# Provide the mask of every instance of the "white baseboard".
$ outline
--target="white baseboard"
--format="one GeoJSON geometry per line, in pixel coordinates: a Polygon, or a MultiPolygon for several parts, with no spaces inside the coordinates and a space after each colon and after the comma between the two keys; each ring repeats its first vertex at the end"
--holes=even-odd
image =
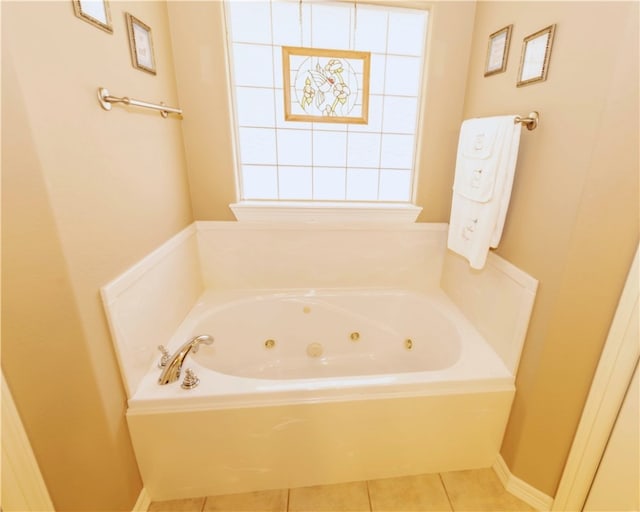
{"type": "Polygon", "coordinates": [[[143,487],[133,508],[131,512],[147,512],[148,509],[151,503],[151,500],[145,488],[143,487]]]}
{"type": "Polygon", "coordinates": [[[550,511],[553,504],[553,498],[549,496],[522,480],[512,474],[501,455],[499,454],[493,466],[494,471],[507,491],[513,495],[539,511],[545,512],[550,511]]]}

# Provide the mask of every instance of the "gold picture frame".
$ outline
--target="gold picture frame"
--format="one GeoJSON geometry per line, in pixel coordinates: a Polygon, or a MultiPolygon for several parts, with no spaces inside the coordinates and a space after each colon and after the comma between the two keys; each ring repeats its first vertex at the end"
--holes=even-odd
{"type": "Polygon", "coordinates": [[[557,25],[553,24],[530,35],[524,38],[518,76],[517,87],[529,85],[541,81],[545,81],[547,77],[551,53],[556,26],[557,25]]]}
{"type": "Polygon", "coordinates": [[[290,121],[333,123],[368,124],[370,57],[370,52],[282,46],[283,80],[285,120],[290,121]]]}
{"type": "Polygon", "coordinates": [[[484,75],[485,77],[504,72],[506,70],[511,37],[513,25],[511,24],[491,34],[489,39],[485,64],[485,70],[484,75]]]}
{"type": "Polygon", "coordinates": [[[113,30],[108,0],[72,0],[75,15],[81,19],[108,33],[113,34],[113,30]]]}
{"type": "Polygon", "coordinates": [[[127,25],[131,57],[133,66],[136,68],[154,75],[156,75],[156,69],[152,37],[151,28],[140,20],[129,13],[125,13],[127,25]]]}

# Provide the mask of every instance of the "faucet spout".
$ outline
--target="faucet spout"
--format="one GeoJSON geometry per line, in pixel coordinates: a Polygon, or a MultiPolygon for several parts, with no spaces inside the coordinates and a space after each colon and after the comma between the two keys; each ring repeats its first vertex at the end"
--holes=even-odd
{"type": "Polygon", "coordinates": [[[161,386],[175,381],[180,377],[183,361],[190,352],[197,352],[199,345],[203,343],[210,346],[214,340],[212,336],[208,335],[200,335],[192,338],[181,346],[170,359],[159,378],[158,382],[161,386]]]}

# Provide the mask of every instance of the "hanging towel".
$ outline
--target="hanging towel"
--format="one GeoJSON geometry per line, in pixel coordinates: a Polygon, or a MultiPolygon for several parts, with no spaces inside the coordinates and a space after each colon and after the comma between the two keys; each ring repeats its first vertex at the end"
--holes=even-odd
{"type": "Polygon", "coordinates": [[[468,259],[472,268],[480,269],[484,267],[489,248],[498,246],[502,233],[510,199],[514,176],[522,124],[514,122],[516,115],[464,120],[462,124],[458,146],[448,238],[448,248],[460,254],[468,259]]]}

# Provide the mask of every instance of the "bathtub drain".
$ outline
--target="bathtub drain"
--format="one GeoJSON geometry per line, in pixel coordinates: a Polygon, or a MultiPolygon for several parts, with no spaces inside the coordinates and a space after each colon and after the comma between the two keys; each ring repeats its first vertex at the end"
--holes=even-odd
{"type": "Polygon", "coordinates": [[[309,357],[315,357],[313,358],[320,357],[323,353],[323,346],[319,343],[316,342],[308,344],[306,352],[309,357]]]}

